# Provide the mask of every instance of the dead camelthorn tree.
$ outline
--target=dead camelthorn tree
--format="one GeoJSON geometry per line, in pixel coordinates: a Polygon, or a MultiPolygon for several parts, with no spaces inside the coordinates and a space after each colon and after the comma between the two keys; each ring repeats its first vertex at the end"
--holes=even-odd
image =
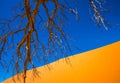
{"type": "MultiPolygon", "coordinates": [[[[79,15],[78,10],[74,9],[78,7],[70,6],[72,5],[68,2],[73,2],[73,5],[75,2],[79,2],[79,0],[22,0],[16,7],[15,5],[14,12],[17,11],[18,11],[12,19],[0,19],[0,63],[3,67],[4,69],[4,64],[8,62],[8,68],[10,64],[11,65],[14,66],[13,71],[14,74],[17,74],[23,71],[23,75],[24,83],[25,83],[26,79],[26,72],[30,67],[31,66],[35,74],[35,63],[38,61],[42,61],[45,63],[43,64],[48,64],[48,57],[54,56],[56,60],[59,59],[58,53],[60,53],[64,56],[62,57],[66,57],[66,53],[65,50],[69,50],[71,53],[71,48],[67,40],[67,35],[64,30],[64,23],[67,18],[69,18],[67,14],[72,14],[78,19],[79,19],[79,15]],[[5,61],[5,57],[11,57],[6,59],[5,61]],[[49,5],[52,5],[52,7],[49,7],[49,5]],[[42,41],[42,37],[43,39],[45,40],[43,41],[42,41]],[[46,39],[44,39],[44,38],[46,37],[46,39]]],[[[103,9],[102,5],[104,3],[99,0],[89,0],[89,3],[91,10],[92,15],[99,27],[101,24],[106,28],[104,29],[108,29],[107,26],[107,24],[103,17],[101,13],[103,9]]],[[[65,58],[68,63],[69,61],[69,59],[65,58]]]]}

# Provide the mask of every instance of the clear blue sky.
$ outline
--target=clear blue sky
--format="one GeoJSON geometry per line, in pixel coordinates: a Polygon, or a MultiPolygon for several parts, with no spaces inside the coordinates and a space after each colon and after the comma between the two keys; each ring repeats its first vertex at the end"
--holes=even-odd
{"type": "MultiPolygon", "coordinates": [[[[90,3],[86,0],[80,0],[80,4],[79,9],[80,19],[79,21],[75,21],[75,19],[71,18],[70,17],[70,22],[67,26],[70,28],[67,28],[67,33],[76,41],[71,41],[69,42],[75,46],[79,47],[80,50],[73,49],[73,52],[74,54],[79,53],[90,50],[115,42],[120,40],[120,0],[106,0],[106,4],[103,6],[109,10],[108,12],[104,13],[104,16],[109,23],[111,23],[112,27],[109,28],[107,32],[104,27],[102,27],[98,28],[96,24],[94,24],[88,11],[89,7],[88,3],[90,3]]],[[[0,3],[0,18],[10,18],[12,17],[11,8],[14,7],[15,4],[17,4],[17,1],[5,0],[1,0],[0,3]]],[[[4,80],[3,79],[2,76],[3,76],[5,72],[1,69],[0,70],[0,81],[4,80]]],[[[10,76],[12,72],[9,72],[7,77],[9,77],[10,76]]]]}

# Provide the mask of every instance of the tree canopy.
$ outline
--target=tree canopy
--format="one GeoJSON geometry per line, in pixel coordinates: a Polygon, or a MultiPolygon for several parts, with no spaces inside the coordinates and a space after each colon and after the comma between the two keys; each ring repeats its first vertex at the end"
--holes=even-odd
{"type": "MultiPolygon", "coordinates": [[[[22,0],[13,8],[14,10],[14,14],[15,14],[12,19],[5,19],[5,18],[0,20],[0,62],[1,66],[4,66],[5,61],[9,61],[10,63],[9,65],[13,64],[14,68],[13,73],[16,74],[20,73],[22,68],[23,72],[23,76],[24,82],[25,83],[26,77],[26,72],[29,68],[31,64],[31,66],[35,73],[35,63],[36,59],[39,61],[43,60],[44,64],[48,64],[48,57],[50,56],[54,56],[58,61],[59,57],[59,53],[61,53],[66,60],[66,62],[70,63],[69,59],[65,56],[67,55],[65,50],[69,50],[69,52],[72,52],[71,48],[68,41],[68,35],[65,31],[64,27],[67,23],[68,15],[69,14],[70,14],[75,17],[75,20],[79,20],[79,7],[76,5],[79,5],[79,0],[22,0]],[[12,52],[11,55],[7,55],[12,57],[9,60],[3,61],[3,57],[10,51],[12,52]],[[45,38],[46,36],[46,41],[41,41],[41,38],[45,38]],[[70,4],[71,1],[74,4],[70,4]],[[43,33],[45,33],[44,37],[43,33]]],[[[108,30],[109,25],[104,18],[101,12],[107,11],[103,8],[104,2],[105,1],[99,0],[89,0],[90,9],[90,13],[91,13],[93,18],[98,26],[104,26],[105,29],[108,30]]]]}

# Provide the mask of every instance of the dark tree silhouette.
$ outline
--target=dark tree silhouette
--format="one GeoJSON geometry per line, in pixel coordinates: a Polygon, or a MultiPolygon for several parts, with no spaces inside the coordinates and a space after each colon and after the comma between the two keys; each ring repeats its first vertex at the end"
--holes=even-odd
{"type": "MultiPolygon", "coordinates": [[[[66,56],[66,54],[64,50],[69,50],[71,53],[71,48],[69,44],[67,39],[67,35],[64,30],[64,22],[69,18],[67,14],[72,14],[77,18],[75,19],[79,19],[79,14],[77,10],[75,9],[76,7],[76,5],[74,6],[69,3],[69,2],[73,2],[74,5],[77,2],[79,2],[79,0],[21,0],[21,1],[16,7],[15,5],[14,11],[16,12],[15,16],[11,19],[7,20],[8,19],[1,19],[0,22],[0,63],[3,67],[6,62],[10,62],[8,66],[12,64],[14,67],[13,73],[16,74],[20,73],[22,69],[23,71],[23,75],[24,83],[25,83],[26,77],[26,71],[28,70],[29,66],[30,65],[31,65],[34,72],[35,73],[37,73],[35,69],[35,63],[36,59],[39,61],[43,60],[43,61],[45,65],[48,64],[48,58],[49,56],[53,56],[57,59],[55,60],[59,59],[58,54],[61,53],[68,63],[69,63],[69,59],[66,56]],[[45,32],[45,36],[47,39],[45,44],[41,39],[42,37],[43,39],[43,35],[40,35],[45,32]],[[12,58],[10,58],[4,59],[5,56],[10,57],[12,58]],[[53,6],[51,8],[47,5],[49,4],[53,6]],[[10,52],[8,55],[6,54],[9,52],[10,52]]],[[[107,31],[107,24],[103,17],[102,17],[101,13],[104,9],[102,6],[104,2],[103,2],[99,0],[89,0],[90,9],[93,17],[95,20],[98,26],[100,26],[102,24],[105,28],[107,31]]]]}

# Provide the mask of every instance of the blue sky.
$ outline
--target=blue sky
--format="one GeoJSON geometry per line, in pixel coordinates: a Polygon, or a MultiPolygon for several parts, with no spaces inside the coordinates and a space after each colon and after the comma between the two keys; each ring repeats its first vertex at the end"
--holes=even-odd
{"type": "MultiPolygon", "coordinates": [[[[79,12],[80,20],[76,22],[74,18],[69,18],[69,23],[67,25],[67,30],[66,32],[75,40],[70,42],[73,46],[77,46],[80,50],[73,48],[73,54],[84,52],[90,50],[103,46],[107,45],[120,40],[120,8],[120,0],[106,0],[106,4],[104,6],[107,10],[108,8],[108,12],[107,12],[103,14],[105,18],[112,26],[113,27],[107,27],[109,28],[107,32],[103,26],[99,27],[97,27],[97,25],[92,21],[91,16],[88,11],[89,7],[88,3],[90,3],[86,0],[81,0],[80,3],[79,8],[79,12]]],[[[12,17],[11,8],[15,6],[14,5],[18,3],[17,1],[12,2],[9,0],[1,0],[0,3],[0,18],[10,18],[12,17]]],[[[2,69],[0,69],[0,80],[1,82],[3,80],[2,75],[3,77],[4,73],[2,69]]],[[[7,77],[9,77],[11,74],[11,72],[10,72],[7,77]]]]}

